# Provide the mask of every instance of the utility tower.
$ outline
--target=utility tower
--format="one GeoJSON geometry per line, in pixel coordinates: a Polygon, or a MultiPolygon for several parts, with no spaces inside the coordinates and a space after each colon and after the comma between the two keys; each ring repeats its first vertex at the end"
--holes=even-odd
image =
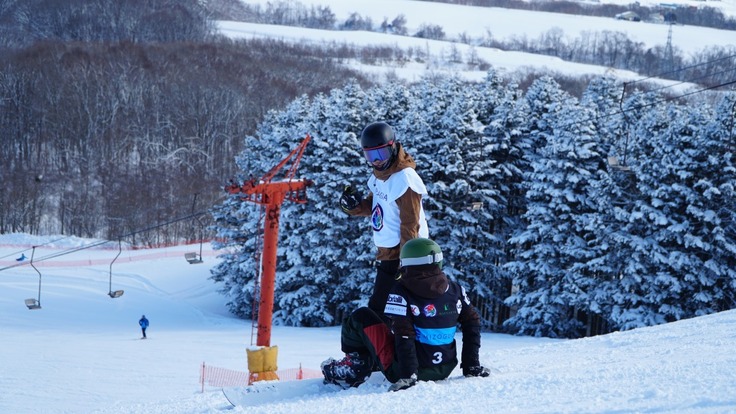
{"type": "Polygon", "coordinates": [[[673,50],[672,39],[673,26],[676,21],[676,17],[674,12],[668,12],[665,16],[665,21],[668,25],[668,29],[667,42],[665,46],[663,63],[662,61],[661,73],[669,73],[675,71],[674,52],[673,50]]]}

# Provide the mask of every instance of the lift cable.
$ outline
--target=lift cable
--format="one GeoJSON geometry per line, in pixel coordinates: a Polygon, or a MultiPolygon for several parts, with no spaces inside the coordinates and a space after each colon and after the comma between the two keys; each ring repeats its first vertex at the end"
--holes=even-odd
{"type": "MultiPolygon", "coordinates": [[[[63,236],[65,237],[58,238],[39,245],[34,246],[36,247],[40,247],[53,243],[72,237],[73,236],[63,236]]],[[[12,253],[8,254],[4,256],[0,256],[0,259],[2,259],[20,254],[32,249],[33,248],[28,248],[12,253]]]]}
{"type": "MultiPolygon", "coordinates": [[[[652,79],[667,79],[664,77],[671,75],[687,70],[696,68],[700,66],[711,64],[725,60],[728,60],[736,58],[736,54],[723,57],[714,60],[703,62],[680,68],[676,70],[669,71],[656,74],[649,76],[630,82],[629,84],[634,84],[646,81],[652,79]]],[[[689,80],[685,82],[690,82],[689,80]]]]}
{"type": "MultiPolygon", "coordinates": [[[[207,214],[207,211],[200,211],[189,214],[189,215],[177,218],[142,229],[136,230],[118,237],[120,239],[166,226],[181,221],[187,220],[207,214]]],[[[44,256],[35,260],[36,263],[66,255],[113,242],[109,240],[101,240],[95,242],[79,246],[44,256]]],[[[27,265],[27,262],[20,262],[15,264],[1,268],[0,271],[17,267],[27,265]]]]}
{"type": "Polygon", "coordinates": [[[626,115],[626,113],[650,107],[680,99],[708,91],[736,84],[736,79],[734,79],[723,83],[684,93],[679,95],[661,99],[651,102],[633,107],[627,110],[625,109],[621,109],[617,111],[567,123],[559,125],[560,128],[564,128],[572,126],[579,125],[593,121],[609,118],[620,115],[626,115]]]}

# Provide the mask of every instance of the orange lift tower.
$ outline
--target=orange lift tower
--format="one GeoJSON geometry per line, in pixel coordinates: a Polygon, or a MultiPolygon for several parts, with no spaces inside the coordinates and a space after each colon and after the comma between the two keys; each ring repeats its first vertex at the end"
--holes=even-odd
{"type": "Polygon", "coordinates": [[[240,185],[233,183],[225,188],[228,193],[241,195],[242,200],[251,202],[264,206],[266,211],[264,225],[260,301],[258,311],[257,348],[247,349],[249,376],[249,382],[278,379],[277,372],[277,347],[270,344],[274,298],[279,222],[281,205],[286,200],[302,204],[307,203],[306,188],[314,183],[310,180],[302,179],[293,179],[306,146],[311,139],[308,133],[300,144],[283,160],[258,180],[252,179],[240,185]],[[291,159],[292,163],[283,181],[273,181],[274,177],[291,159]]]}

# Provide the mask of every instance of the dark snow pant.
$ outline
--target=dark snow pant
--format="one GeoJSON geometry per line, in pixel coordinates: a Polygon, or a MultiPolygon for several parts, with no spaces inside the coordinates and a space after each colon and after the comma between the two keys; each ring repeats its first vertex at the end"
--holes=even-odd
{"type": "MultiPolygon", "coordinates": [[[[373,371],[381,371],[389,382],[396,383],[401,377],[399,357],[396,351],[394,336],[386,323],[372,310],[366,307],[361,307],[352,313],[342,324],[341,337],[341,348],[344,353],[358,352],[362,358],[371,360],[373,364],[373,371]]],[[[457,359],[442,364],[425,367],[418,367],[417,374],[418,379],[422,381],[434,381],[447,378],[457,365],[457,359]]]]}
{"type": "Polygon", "coordinates": [[[394,358],[395,352],[393,335],[384,321],[372,309],[365,307],[361,307],[352,313],[342,324],[341,339],[341,348],[344,353],[358,352],[362,357],[370,360],[373,364],[372,372],[380,370],[389,381],[396,382],[399,378],[399,368],[394,358]]]}
{"type": "Polygon", "coordinates": [[[141,328],[142,330],[142,337],[145,338],[146,338],[146,328],[141,328]]]}
{"type": "Polygon", "coordinates": [[[396,282],[396,277],[399,268],[400,260],[383,260],[378,264],[377,272],[372,295],[369,299],[368,306],[371,309],[385,321],[383,322],[387,322],[383,315],[388,296],[396,282]]]}

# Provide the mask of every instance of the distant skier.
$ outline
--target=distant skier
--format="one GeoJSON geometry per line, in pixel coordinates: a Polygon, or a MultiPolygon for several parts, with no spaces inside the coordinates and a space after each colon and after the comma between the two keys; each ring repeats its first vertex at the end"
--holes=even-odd
{"type": "Polygon", "coordinates": [[[349,185],[345,187],[339,202],[341,209],[350,216],[370,216],[374,242],[378,250],[376,258],[379,263],[372,294],[369,299],[368,307],[382,317],[387,297],[395,283],[395,278],[399,265],[399,256],[401,248],[406,242],[417,237],[428,237],[428,225],[422,205],[422,197],[428,193],[422,180],[415,170],[416,164],[414,160],[397,140],[391,126],[384,122],[374,122],[365,127],[361,134],[361,144],[365,158],[372,169],[372,173],[368,180],[369,193],[364,199],[361,193],[349,185]]]}
{"type": "Polygon", "coordinates": [[[16,258],[16,261],[23,261],[27,258],[26,257],[23,253],[20,257],[16,258]]]}
{"type": "Polygon", "coordinates": [[[447,378],[458,364],[458,355],[455,337],[458,322],[462,333],[461,366],[463,375],[467,377],[488,377],[491,371],[479,363],[479,351],[481,340],[479,315],[470,302],[464,289],[456,282],[450,281],[441,269],[443,258],[440,247],[433,240],[419,237],[406,243],[400,253],[401,267],[398,282],[389,296],[385,308],[385,315],[391,319],[391,331],[376,313],[365,307],[357,309],[343,324],[341,334],[341,347],[346,356],[340,360],[329,358],[321,364],[325,383],[333,383],[345,388],[360,386],[375,371],[380,370],[391,384],[388,391],[398,391],[412,387],[419,381],[435,381],[447,378]]]}
{"type": "Polygon", "coordinates": [[[141,339],[146,339],[146,330],[149,325],[149,322],[145,315],[142,315],[141,319],[139,320],[139,324],[141,328],[142,332],[142,336],[143,335],[141,339]]]}

